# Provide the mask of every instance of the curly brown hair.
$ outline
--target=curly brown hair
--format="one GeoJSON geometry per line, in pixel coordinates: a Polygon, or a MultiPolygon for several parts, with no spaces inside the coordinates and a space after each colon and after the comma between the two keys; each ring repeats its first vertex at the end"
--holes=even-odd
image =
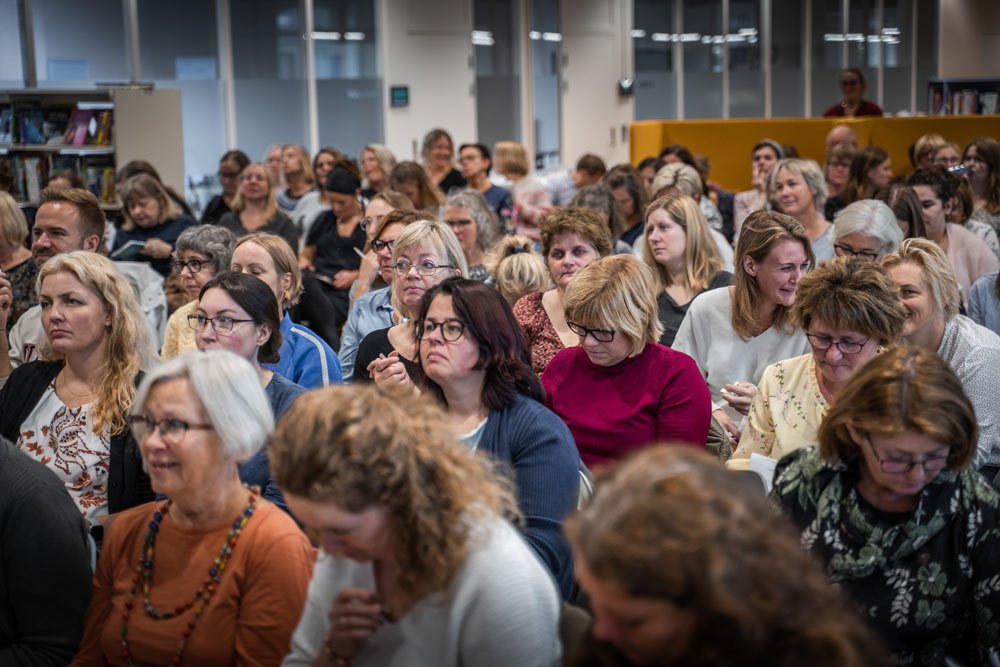
{"type": "Polygon", "coordinates": [[[516,501],[511,489],[503,485],[490,460],[476,455],[458,443],[441,409],[431,399],[406,392],[377,390],[374,386],[329,386],[301,396],[279,422],[268,449],[272,473],[285,493],[304,497],[316,502],[330,502],[353,514],[371,507],[382,507],[389,513],[395,559],[401,570],[398,581],[403,592],[415,600],[445,590],[465,559],[480,521],[498,515],[520,520],[516,501]]]}
{"type": "Polygon", "coordinates": [[[555,210],[542,216],[539,222],[543,252],[543,256],[547,258],[552,245],[557,237],[570,234],[577,234],[592,244],[600,257],[608,256],[613,246],[613,242],[609,228],[597,212],[591,209],[574,206],[570,206],[555,210]]]}
{"type": "Polygon", "coordinates": [[[872,633],[828,582],[818,562],[802,550],[798,534],[759,489],[754,489],[708,454],[683,447],[658,446],[645,449],[599,476],[592,503],[564,525],[577,556],[595,578],[613,584],[627,595],[664,599],[694,614],[695,626],[685,653],[672,664],[697,665],[800,665],[850,667],[880,664],[881,651],[872,633]]]}

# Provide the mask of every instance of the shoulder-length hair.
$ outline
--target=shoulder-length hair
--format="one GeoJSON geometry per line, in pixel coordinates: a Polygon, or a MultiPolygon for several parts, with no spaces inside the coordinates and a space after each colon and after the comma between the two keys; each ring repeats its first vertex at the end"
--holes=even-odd
{"type": "Polygon", "coordinates": [[[391,189],[398,190],[398,186],[404,183],[417,186],[420,202],[414,202],[414,206],[419,209],[435,209],[443,204],[445,200],[445,196],[441,191],[429,178],[423,167],[412,161],[402,161],[395,165],[389,175],[389,185],[391,189]]]}
{"type": "Polygon", "coordinates": [[[897,181],[885,187],[881,188],[873,195],[874,199],[881,201],[890,207],[897,221],[901,220],[908,223],[909,231],[905,238],[922,237],[926,236],[920,201],[912,187],[901,181],[897,181]]]}
{"type": "Polygon", "coordinates": [[[490,461],[459,445],[441,408],[432,401],[409,392],[379,391],[373,386],[327,386],[299,397],[279,423],[268,448],[273,475],[285,493],[322,503],[332,503],[350,513],[359,513],[371,507],[384,509],[389,515],[393,554],[400,569],[398,581],[403,592],[414,600],[438,592],[444,592],[465,561],[473,539],[483,539],[482,522],[501,515],[519,518],[515,496],[496,479],[490,461]]]}
{"type": "Polygon", "coordinates": [[[933,299],[945,321],[949,321],[959,314],[961,292],[951,264],[943,250],[934,242],[921,238],[910,238],[903,241],[898,250],[886,256],[881,264],[887,269],[904,264],[912,264],[919,269],[933,299]]]}
{"type": "Polygon", "coordinates": [[[251,275],[227,270],[216,275],[203,286],[199,294],[199,302],[209,289],[218,289],[227,295],[244,310],[257,326],[266,325],[270,331],[269,339],[257,350],[257,360],[261,363],[277,363],[280,359],[280,350],[282,342],[280,327],[282,316],[273,293],[267,284],[251,275]]]}
{"type": "Polygon", "coordinates": [[[838,198],[844,203],[848,204],[861,199],[869,197],[872,193],[868,191],[870,186],[868,175],[871,170],[889,159],[888,151],[876,146],[869,146],[858,150],[851,162],[848,179],[838,198]]]}
{"type": "Polygon", "coordinates": [[[567,287],[564,299],[564,309],[567,320],[589,328],[613,329],[618,334],[627,336],[632,345],[631,357],[641,353],[647,344],[657,342],[662,334],[663,327],[658,318],[658,310],[652,272],[647,266],[631,255],[615,255],[595,260],[579,271],[567,287]]]}
{"type": "Polygon", "coordinates": [[[624,227],[624,217],[620,205],[614,197],[610,189],[604,183],[597,183],[581,188],[570,202],[570,207],[586,208],[607,216],[607,226],[614,242],[621,237],[624,227]]]}
{"type": "Polygon", "coordinates": [[[292,149],[295,153],[300,163],[302,177],[302,181],[310,185],[315,185],[315,177],[312,166],[312,161],[306,148],[298,144],[287,144],[282,147],[282,151],[292,149]]]}
{"type": "Polygon", "coordinates": [[[642,215],[649,203],[649,194],[645,186],[641,173],[632,164],[621,164],[613,167],[606,173],[602,179],[604,183],[612,192],[619,188],[624,188],[633,201],[634,208],[637,215],[642,215]]]}
{"type": "Polygon", "coordinates": [[[643,259],[653,272],[657,294],[673,284],[666,268],[655,260],[649,240],[649,236],[653,229],[649,221],[652,214],[659,210],[664,210],[676,224],[683,229],[685,236],[684,263],[686,288],[699,292],[707,289],[713,277],[722,270],[723,264],[717,245],[711,235],[709,225],[697,202],[688,195],[674,193],[659,198],[650,204],[646,210],[644,217],[646,224],[643,235],[643,259]]]}
{"type": "Polygon", "coordinates": [[[262,216],[264,220],[270,221],[279,210],[277,199],[276,184],[274,180],[273,175],[268,165],[263,163],[251,163],[244,168],[240,175],[240,181],[241,187],[238,187],[231,207],[233,211],[240,212],[245,209],[246,203],[242,191],[242,182],[249,174],[251,170],[258,169],[262,171],[265,176],[268,185],[266,206],[262,216]]]}
{"type": "MultiPolygon", "coordinates": [[[[68,273],[98,297],[107,311],[109,319],[102,376],[97,386],[93,428],[98,433],[107,428],[113,434],[122,433],[127,427],[127,417],[136,395],[136,377],[140,371],[152,367],[156,358],[152,345],[148,324],[136,298],[134,288],[108,258],[96,253],[81,250],[58,255],[42,264],[36,283],[36,293],[40,294],[45,278],[58,273],[68,273]]],[[[47,336],[41,345],[40,356],[47,360],[63,360],[64,356],[54,351],[47,336]]]]}
{"type": "Polygon", "coordinates": [[[799,158],[783,158],[776,163],[769,173],[768,180],[768,190],[773,195],[779,171],[785,169],[799,176],[805,182],[811,193],[816,211],[822,218],[826,196],[827,187],[823,171],[815,160],[799,158]]]}
{"type": "Polygon", "coordinates": [[[595,579],[619,588],[625,595],[663,600],[689,613],[697,620],[683,654],[675,657],[674,664],[695,665],[759,664],[858,667],[883,664],[875,637],[841,595],[830,585],[818,561],[802,549],[799,535],[763,493],[749,486],[706,454],[687,447],[654,446],[643,449],[598,475],[592,503],[566,520],[564,529],[576,555],[595,579]]]}
{"type": "Polygon", "coordinates": [[[867,434],[894,435],[913,430],[949,446],[948,467],[954,471],[966,467],[977,450],[978,428],[973,407],[956,375],[935,352],[912,346],[901,346],[878,355],[856,372],[841,390],[822,423],[818,433],[820,451],[824,458],[832,462],[857,460],[862,456],[859,444],[854,441],[846,427],[850,423],[855,430],[867,434]]]}
{"type": "MultiPolygon", "coordinates": [[[[421,243],[432,245],[440,255],[445,265],[457,270],[461,276],[467,276],[469,272],[466,259],[459,243],[454,233],[446,223],[436,220],[423,219],[408,225],[395,240],[392,250],[392,264],[395,265],[399,260],[400,255],[411,247],[421,243]]],[[[389,299],[397,312],[405,313],[407,310],[393,288],[389,299]]],[[[403,281],[393,279],[393,286],[403,286],[403,281]]]]}
{"type": "MultiPolygon", "coordinates": [[[[374,155],[387,185],[389,178],[397,162],[393,153],[385,145],[374,143],[369,143],[364,146],[361,152],[360,157],[363,163],[364,152],[370,152],[374,155]]],[[[365,178],[364,184],[366,187],[370,185],[365,178]]]]}
{"type": "Polygon", "coordinates": [[[525,176],[531,171],[526,149],[521,143],[514,141],[500,141],[495,144],[493,154],[497,172],[504,174],[512,174],[520,176],[525,176]]]}
{"type": "Polygon", "coordinates": [[[152,198],[157,201],[159,209],[158,223],[174,219],[181,215],[181,211],[159,181],[150,175],[143,173],[139,173],[125,181],[121,186],[120,195],[123,205],[123,214],[125,221],[122,228],[128,231],[136,229],[136,224],[131,216],[130,209],[131,205],[140,199],[152,198]]]}
{"type": "Polygon", "coordinates": [[[176,379],[188,380],[219,440],[223,457],[235,462],[246,461],[256,454],[264,445],[274,426],[273,414],[258,374],[248,361],[228,350],[216,349],[203,352],[190,351],[172,358],[146,376],[140,386],[132,411],[136,415],[142,414],[150,392],[158,385],[176,379]]]}
{"type": "Polygon", "coordinates": [[[304,290],[300,269],[294,253],[285,239],[279,236],[264,232],[255,232],[238,239],[232,251],[246,243],[251,242],[263,248],[271,257],[278,274],[291,274],[290,284],[281,297],[281,307],[283,312],[298,302],[304,290]]]}
{"type": "Polygon", "coordinates": [[[455,144],[450,134],[445,130],[441,128],[434,128],[425,135],[422,142],[421,152],[421,156],[426,164],[429,164],[430,153],[434,144],[438,142],[441,138],[446,138],[451,146],[452,155],[454,155],[454,150],[455,144]]]}
{"type": "Polygon", "coordinates": [[[977,157],[988,166],[988,177],[986,183],[985,195],[986,201],[985,209],[992,215],[1000,214],[1000,142],[991,137],[978,137],[969,142],[962,154],[962,160],[964,164],[969,148],[975,148],[977,157]]]}
{"type": "Polygon", "coordinates": [[[13,197],[8,192],[0,191],[0,230],[6,238],[9,245],[14,246],[22,245],[28,236],[28,226],[23,212],[13,197]]]}
{"type": "Polygon", "coordinates": [[[468,189],[457,191],[448,196],[444,204],[445,208],[452,207],[463,209],[471,215],[477,228],[477,244],[482,251],[489,249],[499,237],[499,223],[493,210],[482,194],[475,190],[468,189]]]}
{"type": "MultiPolygon", "coordinates": [[[[540,380],[532,369],[529,348],[523,331],[506,300],[495,290],[478,281],[462,278],[450,278],[426,291],[421,301],[417,322],[424,320],[434,299],[439,296],[450,296],[455,313],[465,326],[465,332],[479,348],[479,359],[473,370],[485,370],[482,394],[482,403],[491,410],[501,410],[512,402],[519,393],[541,402],[545,401],[545,393],[540,380]]],[[[425,374],[418,354],[417,382],[443,399],[443,394],[439,386],[425,374]]],[[[418,339],[418,347],[423,343],[418,339]]]]}
{"type": "MultiPolygon", "coordinates": [[[[795,241],[801,243],[811,270],[816,264],[809,237],[802,225],[788,215],[768,210],[760,210],[750,214],[744,223],[735,250],[733,288],[731,308],[731,323],[735,332],[744,341],[749,340],[758,326],[758,311],[760,300],[756,279],[745,270],[745,261],[748,257],[758,264],[763,262],[776,245],[784,241],[795,241]]],[[[772,315],[772,325],[777,329],[788,329],[789,317],[789,307],[778,304],[772,315]]]]}

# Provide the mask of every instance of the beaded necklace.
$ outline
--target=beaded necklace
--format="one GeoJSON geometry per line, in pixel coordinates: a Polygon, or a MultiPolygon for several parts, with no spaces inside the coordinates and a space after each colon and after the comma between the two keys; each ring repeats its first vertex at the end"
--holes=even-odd
{"type": "Polygon", "coordinates": [[[194,615],[183,630],[176,654],[171,664],[180,665],[184,649],[200,617],[215,591],[243,528],[254,512],[260,487],[252,487],[248,503],[227,534],[219,554],[208,569],[208,576],[192,598],[181,603],[171,612],[161,612],[152,607],[149,597],[155,541],[162,519],[168,512],[173,501],[168,500],[161,509],[155,511],[144,537],[144,545],[136,572],[133,576],[129,599],[124,604],[121,638],[122,655],[130,667],[134,667],[127,640],[127,625],[136,592],[141,582],[144,610],[148,616],[156,620],[168,620],[181,615],[194,607],[194,615]]]}

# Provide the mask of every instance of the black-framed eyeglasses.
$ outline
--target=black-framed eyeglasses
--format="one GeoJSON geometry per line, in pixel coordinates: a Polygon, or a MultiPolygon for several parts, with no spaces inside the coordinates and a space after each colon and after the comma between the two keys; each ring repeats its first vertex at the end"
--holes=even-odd
{"type": "Polygon", "coordinates": [[[613,341],[616,331],[610,330],[588,328],[574,322],[567,321],[567,325],[571,331],[582,339],[585,339],[589,334],[598,342],[607,343],[613,341]]]}
{"type": "Polygon", "coordinates": [[[452,227],[458,226],[462,227],[467,226],[473,224],[474,221],[470,219],[461,219],[457,220],[446,220],[445,223],[452,227]]]}
{"type": "Polygon", "coordinates": [[[223,178],[238,178],[241,172],[237,171],[233,172],[220,171],[217,172],[218,177],[223,178]]]}
{"type": "Polygon", "coordinates": [[[391,252],[395,240],[389,241],[383,241],[379,239],[372,240],[372,247],[376,253],[381,252],[384,250],[391,252]]]}
{"type": "Polygon", "coordinates": [[[255,322],[251,319],[237,319],[226,316],[219,316],[212,318],[207,317],[203,315],[192,314],[187,316],[189,327],[197,331],[202,331],[210,324],[217,333],[231,333],[236,323],[255,322]]]}
{"type": "Polygon", "coordinates": [[[422,275],[428,276],[432,275],[440,269],[449,269],[454,267],[447,265],[438,265],[429,260],[414,264],[407,260],[399,260],[393,267],[396,273],[401,276],[405,276],[410,272],[411,268],[416,268],[417,272],[422,275]]]}
{"type": "Polygon", "coordinates": [[[131,415],[129,421],[133,435],[138,442],[143,441],[156,428],[163,440],[171,444],[176,444],[182,440],[188,430],[214,430],[214,426],[210,424],[193,424],[177,419],[162,419],[157,421],[146,415],[131,415]]]}
{"type": "Polygon", "coordinates": [[[834,244],[835,251],[840,257],[849,256],[871,261],[876,261],[879,257],[881,253],[864,250],[855,250],[847,246],[839,244],[834,244]]]}
{"type": "Polygon", "coordinates": [[[836,341],[827,336],[806,333],[807,338],[812,346],[817,350],[826,351],[835,346],[842,354],[856,354],[860,352],[866,344],[870,341],[870,337],[861,342],[853,341],[836,341]]]}
{"type": "Polygon", "coordinates": [[[451,318],[439,323],[432,320],[426,319],[418,321],[416,325],[416,332],[419,339],[424,340],[429,339],[435,329],[440,327],[442,338],[448,342],[453,342],[458,340],[464,332],[466,324],[458,319],[451,318]]]}
{"type": "Polygon", "coordinates": [[[177,273],[181,273],[186,267],[193,273],[198,273],[209,263],[204,260],[193,259],[186,262],[179,260],[172,261],[172,267],[177,273]]]}
{"type": "Polygon", "coordinates": [[[908,473],[917,465],[922,466],[925,472],[938,472],[946,467],[948,462],[948,454],[927,456],[921,459],[914,459],[907,457],[892,456],[884,457],[872,444],[868,435],[868,443],[883,472],[893,474],[908,473]]]}

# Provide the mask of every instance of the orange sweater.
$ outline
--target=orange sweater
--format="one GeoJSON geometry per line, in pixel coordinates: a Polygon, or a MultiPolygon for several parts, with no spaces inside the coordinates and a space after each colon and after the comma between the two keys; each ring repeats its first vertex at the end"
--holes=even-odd
{"type": "MultiPolygon", "coordinates": [[[[183,652],[184,665],[277,665],[289,651],[290,639],[303,610],[315,557],[307,539],[288,515],[264,499],[258,499],[257,508],[241,533],[217,589],[202,614],[183,652]]],[[[93,596],[85,617],[84,636],[73,665],[124,665],[121,642],[122,614],[144,541],[144,534],[157,504],[149,503],[122,513],[109,529],[95,574],[93,596]]],[[[209,567],[218,554],[232,522],[205,530],[183,530],[167,514],[161,523],[155,546],[150,602],[162,614],[192,598],[207,577],[209,567]]],[[[186,624],[194,615],[193,609],[169,620],[154,620],[145,613],[141,585],[136,594],[128,624],[127,639],[134,664],[168,665],[172,661],[186,624]]]]}

